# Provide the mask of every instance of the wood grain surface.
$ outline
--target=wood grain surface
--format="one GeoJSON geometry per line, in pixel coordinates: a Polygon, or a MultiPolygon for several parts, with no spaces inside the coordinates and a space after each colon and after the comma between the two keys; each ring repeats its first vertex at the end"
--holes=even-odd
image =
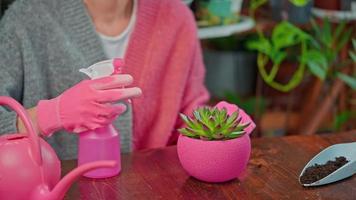
{"type": "MultiPolygon", "coordinates": [[[[345,133],[338,133],[308,136],[294,136],[274,138],[261,138],[252,140],[252,152],[248,167],[244,174],[238,179],[226,183],[218,184],[205,183],[188,176],[181,166],[178,159],[175,146],[165,148],[148,150],[122,155],[122,170],[119,176],[107,179],[96,180],[83,177],[72,186],[66,196],[65,200],[74,200],[78,199],[89,200],[144,199],[212,199],[216,200],[221,199],[299,199],[356,200],[356,175],[345,180],[325,186],[309,188],[302,187],[298,181],[299,174],[306,163],[316,154],[329,145],[339,143],[356,141],[356,130],[345,133]]],[[[76,161],[62,161],[62,173],[65,174],[76,166],[76,161]]]]}

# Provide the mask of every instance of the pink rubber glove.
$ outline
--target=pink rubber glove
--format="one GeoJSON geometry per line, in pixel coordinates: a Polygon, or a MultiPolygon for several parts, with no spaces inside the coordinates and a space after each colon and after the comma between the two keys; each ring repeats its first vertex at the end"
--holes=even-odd
{"type": "Polygon", "coordinates": [[[128,88],[122,88],[131,84],[134,79],[129,75],[115,75],[93,80],[85,80],[70,88],[54,99],[48,100],[40,100],[37,106],[37,119],[39,128],[42,134],[49,136],[56,131],[63,128],[68,131],[77,133],[88,130],[93,130],[97,128],[105,126],[111,123],[115,120],[116,116],[122,113],[126,110],[126,106],[123,104],[119,104],[113,105],[112,103],[141,95],[141,89],[136,87],[128,88]]]}
{"type": "Polygon", "coordinates": [[[238,110],[239,114],[239,118],[241,118],[241,123],[246,124],[246,123],[250,123],[250,125],[249,126],[245,128],[246,133],[249,134],[254,130],[256,126],[255,124],[250,117],[250,116],[245,113],[246,112],[234,104],[231,104],[224,101],[220,101],[215,107],[219,109],[226,108],[227,110],[228,115],[230,115],[234,112],[238,110]]]}

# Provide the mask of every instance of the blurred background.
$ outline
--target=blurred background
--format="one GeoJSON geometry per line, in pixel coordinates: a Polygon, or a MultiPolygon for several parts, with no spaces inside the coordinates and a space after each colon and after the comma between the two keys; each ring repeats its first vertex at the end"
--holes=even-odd
{"type": "MultiPolygon", "coordinates": [[[[195,16],[204,56],[204,61],[207,69],[206,84],[212,96],[211,105],[223,99],[238,105],[251,115],[257,123],[257,130],[253,133],[253,137],[324,133],[356,129],[356,38],[355,34],[356,22],[356,0],[186,0],[182,1],[191,9],[195,16]]],[[[13,0],[0,0],[0,17],[4,12],[13,0]]]]}
{"type": "Polygon", "coordinates": [[[356,70],[355,59],[356,39],[355,41],[356,0],[227,0],[196,0],[191,2],[186,1],[195,14],[200,37],[204,53],[204,59],[207,70],[206,83],[212,95],[211,103],[221,100],[226,100],[237,104],[248,112],[257,123],[258,130],[254,133],[254,137],[323,133],[356,129],[356,70]]]}

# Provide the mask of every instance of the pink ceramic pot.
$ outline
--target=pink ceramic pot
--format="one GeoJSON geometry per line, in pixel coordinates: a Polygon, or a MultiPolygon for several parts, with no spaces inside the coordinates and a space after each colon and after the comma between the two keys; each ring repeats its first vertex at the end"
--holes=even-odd
{"type": "Polygon", "coordinates": [[[250,155],[251,147],[249,135],[245,134],[244,136],[232,140],[216,141],[206,141],[190,138],[186,136],[180,135],[177,145],[178,157],[184,169],[192,176],[200,180],[207,182],[225,182],[237,178],[246,168],[250,155]]]}

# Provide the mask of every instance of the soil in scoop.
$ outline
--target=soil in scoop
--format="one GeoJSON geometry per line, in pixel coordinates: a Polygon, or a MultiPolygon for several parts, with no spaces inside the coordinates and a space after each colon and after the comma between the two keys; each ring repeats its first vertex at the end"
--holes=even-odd
{"type": "Polygon", "coordinates": [[[335,160],[330,160],[326,163],[322,165],[316,164],[307,168],[301,177],[300,180],[302,184],[309,184],[317,181],[320,180],[338,169],[344,165],[349,162],[345,157],[341,156],[342,157],[336,157],[335,160]]]}

